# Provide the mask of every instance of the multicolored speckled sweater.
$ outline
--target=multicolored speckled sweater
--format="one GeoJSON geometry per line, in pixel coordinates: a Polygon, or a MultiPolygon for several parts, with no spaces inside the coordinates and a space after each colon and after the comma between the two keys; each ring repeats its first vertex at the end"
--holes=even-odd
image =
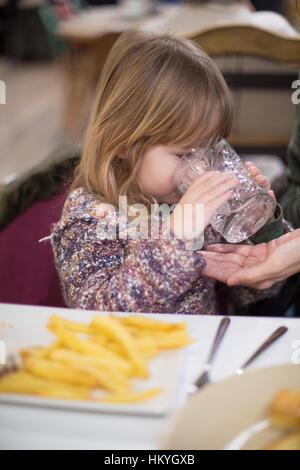
{"type": "MultiPolygon", "coordinates": [[[[95,310],[114,311],[198,314],[223,314],[218,309],[216,290],[218,282],[200,274],[206,264],[200,250],[187,250],[184,242],[177,238],[164,238],[163,223],[158,231],[158,239],[123,238],[119,214],[111,205],[100,201],[84,188],[78,188],[71,192],[66,200],[60,220],[52,226],[51,239],[56,267],[60,278],[64,300],[68,307],[95,310]],[[110,229],[119,229],[119,238],[98,236],[105,224],[110,229]]],[[[242,287],[227,287],[237,303],[244,305],[277,294],[280,286],[275,286],[264,291],[259,291],[242,287]]],[[[220,236],[209,226],[205,231],[205,241],[203,249],[210,244],[220,242],[220,236]]]]}

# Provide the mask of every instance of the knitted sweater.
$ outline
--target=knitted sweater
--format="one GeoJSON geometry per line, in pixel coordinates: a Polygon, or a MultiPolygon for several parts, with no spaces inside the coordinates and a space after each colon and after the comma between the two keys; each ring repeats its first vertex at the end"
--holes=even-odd
{"type": "MultiPolygon", "coordinates": [[[[77,188],[67,197],[60,220],[52,226],[51,241],[56,267],[60,278],[63,295],[67,306],[74,308],[109,311],[147,312],[195,314],[223,314],[218,309],[216,295],[217,281],[200,274],[207,263],[199,250],[187,249],[184,242],[174,236],[165,239],[165,226],[163,222],[157,226],[157,238],[123,237],[120,213],[111,205],[100,201],[84,188],[77,188]],[[110,233],[118,233],[117,237],[103,237],[103,227],[109,228],[110,233]]],[[[243,305],[277,294],[282,284],[262,291],[243,287],[226,287],[235,301],[243,305]]],[[[207,245],[221,241],[220,236],[209,226],[205,231],[204,250],[207,245]]]]}

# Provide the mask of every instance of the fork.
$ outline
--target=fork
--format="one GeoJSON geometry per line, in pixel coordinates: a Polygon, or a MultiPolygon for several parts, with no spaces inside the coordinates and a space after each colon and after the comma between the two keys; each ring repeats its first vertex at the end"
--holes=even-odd
{"type": "Polygon", "coordinates": [[[209,372],[216,353],[230,323],[230,317],[224,317],[221,321],[218,328],[207,360],[204,366],[203,372],[197,379],[194,383],[190,385],[188,389],[188,393],[192,394],[199,390],[202,387],[210,382],[209,372]]]}
{"type": "MultiPolygon", "coordinates": [[[[228,324],[225,328],[225,331],[222,330],[222,325],[220,324],[219,328],[210,353],[209,358],[204,367],[204,371],[194,383],[189,387],[188,392],[192,394],[198,391],[202,387],[210,382],[208,371],[210,370],[213,357],[227,328],[228,324]],[[221,336],[218,338],[218,334],[221,336]]],[[[280,326],[263,342],[261,346],[257,348],[253,354],[238,368],[234,372],[239,375],[243,374],[246,368],[264,351],[289,329],[285,326],[280,326]]]]}
{"type": "Polygon", "coordinates": [[[261,346],[256,349],[254,353],[250,356],[251,357],[242,364],[239,368],[237,368],[235,372],[239,375],[241,375],[244,371],[246,367],[252,363],[255,358],[259,355],[288,330],[289,329],[285,326],[280,326],[263,342],[261,346]]]}

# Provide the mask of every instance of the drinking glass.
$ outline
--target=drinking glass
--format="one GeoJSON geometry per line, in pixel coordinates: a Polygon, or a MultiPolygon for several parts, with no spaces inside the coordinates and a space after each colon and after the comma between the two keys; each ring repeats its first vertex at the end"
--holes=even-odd
{"type": "Polygon", "coordinates": [[[182,195],[186,190],[193,179],[205,171],[216,171],[220,172],[233,171],[239,181],[237,186],[231,191],[232,197],[218,209],[213,215],[210,223],[215,230],[222,235],[225,240],[230,243],[238,243],[243,241],[255,234],[273,215],[276,207],[276,202],[256,180],[251,174],[233,148],[229,145],[225,139],[223,139],[213,146],[208,147],[204,150],[200,148],[193,148],[182,156],[182,164],[177,175],[177,189],[182,195]]]}

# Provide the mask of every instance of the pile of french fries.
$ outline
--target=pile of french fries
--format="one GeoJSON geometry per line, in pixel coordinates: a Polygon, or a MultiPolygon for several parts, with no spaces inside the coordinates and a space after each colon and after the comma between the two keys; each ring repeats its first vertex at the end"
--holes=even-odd
{"type": "Polygon", "coordinates": [[[46,326],[55,336],[54,341],[46,347],[38,346],[29,347],[20,351],[21,365],[17,371],[6,374],[0,378],[0,393],[12,393],[33,394],[46,397],[128,403],[132,403],[149,399],[161,392],[161,388],[151,388],[136,392],[132,388],[131,378],[136,377],[146,380],[149,376],[148,360],[157,355],[161,350],[182,347],[195,341],[188,336],[185,322],[175,323],[160,321],[144,316],[133,315],[123,316],[98,314],[93,317],[90,323],[85,323],[69,320],[57,315],[53,315],[49,318],[49,322],[46,326]]]}

